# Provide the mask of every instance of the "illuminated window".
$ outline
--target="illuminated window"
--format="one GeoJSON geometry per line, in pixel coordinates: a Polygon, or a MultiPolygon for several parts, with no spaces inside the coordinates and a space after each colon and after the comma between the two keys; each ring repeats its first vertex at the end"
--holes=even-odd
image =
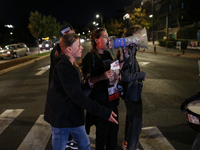
{"type": "Polygon", "coordinates": [[[181,7],[183,10],[184,6],[184,2],[181,3],[181,7]]]}
{"type": "Polygon", "coordinates": [[[171,5],[169,5],[169,12],[171,12],[171,5]]]}

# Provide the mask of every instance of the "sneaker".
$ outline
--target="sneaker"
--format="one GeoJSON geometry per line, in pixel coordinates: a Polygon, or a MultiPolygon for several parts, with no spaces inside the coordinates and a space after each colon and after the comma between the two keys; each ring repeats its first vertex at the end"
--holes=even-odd
{"type": "Polygon", "coordinates": [[[127,141],[124,141],[122,144],[122,150],[126,150],[127,146],[127,141]]]}
{"type": "Polygon", "coordinates": [[[70,148],[74,150],[78,150],[78,148],[77,143],[73,140],[71,140],[67,142],[66,148],[70,148]]]}

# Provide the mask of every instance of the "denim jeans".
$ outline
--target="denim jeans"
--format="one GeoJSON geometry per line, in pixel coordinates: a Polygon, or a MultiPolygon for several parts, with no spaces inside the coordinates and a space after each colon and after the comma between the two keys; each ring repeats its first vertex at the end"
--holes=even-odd
{"type": "Polygon", "coordinates": [[[141,132],[142,126],[142,102],[141,100],[136,102],[129,101],[125,101],[126,106],[127,110],[128,121],[127,140],[127,150],[137,150],[137,148],[139,141],[139,136],[141,132]]]}
{"type": "Polygon", "coordinates": [[[83,126],[76,127],[70,128],[56,128],[51,126],[52,137],[52,141],[51,150],[65,150],[66,145],[68,140],[69,134],[70,133],[76,142],[79,150],[90,150],[90,142],[85,130],[85,127],[83,126]]]}

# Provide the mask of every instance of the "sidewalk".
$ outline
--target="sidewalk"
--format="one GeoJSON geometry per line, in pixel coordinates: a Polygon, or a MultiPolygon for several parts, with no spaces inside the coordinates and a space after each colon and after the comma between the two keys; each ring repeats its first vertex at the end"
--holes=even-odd
{"type": "Polygon", "coordinates": [[[148,45],[149,46],[147,50],[146,48],[145,51],[142,50],[144,49],[140,49],[139,52],[146,52],[150,53],[159,54],[174,56],[181,57],[196,58],[196,59],[200,58],[200,50],[187,50],[187,49],[183,51],[184,50],[181,50],[169,48],[159,46],[159,45],[158,41],[155,41],[154,44],[156,47],[157,48],[154,48],[153,43],[154,42],[150,41],[149,40],[148,45]]]}

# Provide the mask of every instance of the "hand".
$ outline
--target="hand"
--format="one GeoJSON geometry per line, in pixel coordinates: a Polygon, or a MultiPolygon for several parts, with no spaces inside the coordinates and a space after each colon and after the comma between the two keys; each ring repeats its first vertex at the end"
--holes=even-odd
{"type": "Polygon", "coordinates": [[[143,80],[144,82],[146,80],[146,76],[143,80]]]}
{"type": "Polygon", "coordinates": [[[123,61],[124,59],[123,52],[123,48],[121,51],[120,49],[120,59],[118,60],[123,61]]]}
{"type": "Polygon", "coordinates": [[[109,79],[112,72],[112,70],[111,70],[104,72],[103,76],[104,74],[104,80],[108,79],[108,77],[109,79]]]}
{"type": "Polygon", "coordinates": [[[90,82],[90,79],[88,79],[88,83],[90,87],[91,88],[95,87],[94,86],[93,87],[94,83],[90,82]]]}
{"type": "Polygon", "coordinates": [[[117,117],[117,115],[112,111],[109,119],[107,119],[111,122],[118,124],[118,123],[114,117],[117,117]]]}

